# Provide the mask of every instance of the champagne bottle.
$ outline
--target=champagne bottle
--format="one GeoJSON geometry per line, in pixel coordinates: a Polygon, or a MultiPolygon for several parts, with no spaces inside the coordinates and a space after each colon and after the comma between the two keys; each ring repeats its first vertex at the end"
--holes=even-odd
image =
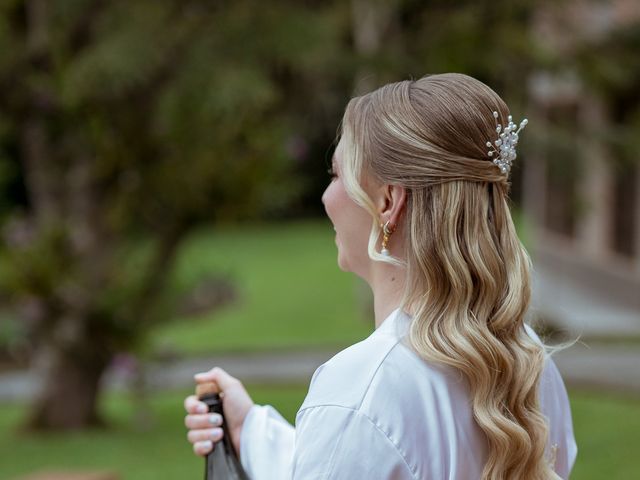
{"type": "Polygon", "coordinates": [[[202,402],[208,405],[210,413],[219,413],[223,418],[222,428],[223,430],[223,436],[222,440],[216,443],[212,451],[206,456],[205,463],[205,480],[249,480],[240,463],[232,444],[230,434],[223,414],[222,401],[217,384],[213,382],[199,384],[196,388],[196,394],[202,402]]]}

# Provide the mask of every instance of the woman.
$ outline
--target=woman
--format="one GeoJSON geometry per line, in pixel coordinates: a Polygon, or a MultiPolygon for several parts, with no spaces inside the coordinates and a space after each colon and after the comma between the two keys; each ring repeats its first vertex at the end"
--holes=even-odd
{"type": "MultiPolygon", "coordinates": [[[[577,453],[566,389],[547,349],[524,321],[530,298],[530,260],[516,234],[508,206],[508,176],[523,121],[519,127],[512,123],[506,103],[485,84],[462,74],[444,74],[390,84],[350,101],[343,118],[341,137],[332,162],[332,179],[321,200],[335,228],[339,267],[363,278],[373,290],[376,329],[367,339],[344,350],[315,371],[307,397],[297,415],[295,431],[272,407],[254,405],[240,382],[218,368],[196,376],[196,382],[216,381],[224,393],[224,408],[232,440],[251,479],[537,479],[568,478],[577,453]]],[[[210,417],[194,396],[185,399],[187,433],[196,453],[204,456],[221,436],[220,419],[210,417]]]]}

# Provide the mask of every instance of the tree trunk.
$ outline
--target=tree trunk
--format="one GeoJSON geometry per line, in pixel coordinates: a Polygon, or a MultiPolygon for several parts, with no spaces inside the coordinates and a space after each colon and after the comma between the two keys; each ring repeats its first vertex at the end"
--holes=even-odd
{"type": "MultiPolygon", "coordinates": [[[[51,156],[50,141],[47,129],[47,116],[51,113],[53,100],[50,91],[40,85],[30,82],[27,91],[28,98],[27,113],[22,126],[21,137],[21,145],[24,167],[25,183],[36,219],[38,227],[44,227],[52,220],[58,219],[60,212],[60,206],[56,188],[59,181],[56,174],[55,164],[51,156]]],[[[51,65],[49,50],[49,30],[50,6],[48,0],[31,0],[25,3],[27,17],[26,32],[26,42],[32,76],[45,76],[50,73],[51,65]]]]}
{"type": "Polygon", "coordinates": [[[101,427],[105,425],[98,412],[97,407],[100,380],[110,360],[109,356],[99,352],[99,348],[78,348],[73,355],[53,345],[48,345],[40,350],[34,366],[43,382],[42,386],[35,399],[25,427],[29,430],[72,430],[90,427],[101,427]]]}

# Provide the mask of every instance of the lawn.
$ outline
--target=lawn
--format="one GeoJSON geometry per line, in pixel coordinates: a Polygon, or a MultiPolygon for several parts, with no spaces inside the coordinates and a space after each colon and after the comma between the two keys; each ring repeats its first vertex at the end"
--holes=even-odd
{"type": "Polygon", "coordinates": [[[151,350],[167,350],[185,354],[197,354],[227,351],[285,348],[345,346],[364,338],[373,331],[373,316],[366,309],[370,292],[353,274],[342,272],[337,266],[333,228],[328,221],[305,221],[290,223],[229,227],[222,229],[203,229],[192,234],[180,252],[172,281],[176,288],[184,289],[186,285],[193,285],[199,277],[216,272],[229,276],[234,282],[238,295],[238,301],[212,313],[176,319],[154,331],[150,340],[151,350]]]}
{"type": "MultiPolygon", "coordinates": [[[[44,471],[102,470],[120,473],[122,480],[179,480],[203,477],[203,460],[193,455],[190,444],[186,441],[186,429],[183,423],[185,413],[182,407],[183,397],[192,392],[175,391],[160,394],[151,399],[147,411],[151,417],[150,425],[146,427],[140,425],[140,414],[129,399],[121,394],[108,396],[103,403],[103,410],[113,426],[110,430],[80,433],[54,434],[32,436],[11,432],[26,410],[20,405],[4,405],[0,412],[0,480],[6,480],[16,478],[29,472],[44,471]]],[[[304,398],[306,386],[249,387],[255,402],[274,404],[291,422],[304,398]]]]}
{"type": "Polygon", "coordinates": [[[575,468],[571,480],[627,480],[640,478],[640,399],[603,393],[570,391],[574,429],[579,451],[575,468]]]}
{"type": "MultiPolygon", "coordinates": [[[[0,412],[0,478],[9,480],[25,473],[47,469],[52,470],[96,469],[119,472],[124,480],[188,479],[202,477],[202,461],[191,453],[190,446],[186,441],[183,421],[182,398],[190,392],[174,391],[156,395],[151,399],[148,411],[152,417],[151,426],[145,429],[136,426],[139,413],[123,394],[108,396],[102,405],[114,427],[108,431],[70,434],[52,434],[44,436],[26,436],[13,433],[15,426],[24,413],[24,407],[19,405],[4,405],[0,412]]],[[[640,435],[640,399],[572,390],[570,394],[579,453],[572,480],[618,480],[636,478],[640,467],[640,459],[637,454],[640,435]]],[[[257,402],[273,404],[291,422],[306,393],[306,386],[293,386],[276,387],[248,386],[249,391],[257,402]]]]}

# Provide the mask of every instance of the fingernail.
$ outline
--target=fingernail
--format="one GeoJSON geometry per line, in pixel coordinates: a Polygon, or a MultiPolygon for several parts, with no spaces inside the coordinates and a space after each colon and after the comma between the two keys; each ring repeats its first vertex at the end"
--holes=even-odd
{"type": "Polygon", "coordinates": [[[206,374],[204,373],[198,373],[194,375],[194,378],[197,380],[201,378],[206,374]]]}
{"type": "Polygon", "coordinates": [[[204,441],[200,442],[200,448],[203,450],[209,450],[213,448],[213,442],[209,440],[204,441]]]}
{"type": "Polygon", "coordinates": [[[222,429],[218,428],[217,428],[213,430],[211,435],[212,441],[216,442],[220,440],[222,436],[222,429]]]}
{"type": "Polygon", "coordinates": [[[197,413],[205,413],[208,411],[208,407],[205,404],[201,403],[197,405],[196,409],[197,413]]]}
{"type": "Polygon", "coordinates": [[[222,423],[222,419],[221,415],[217,414],[213,414],[209,416],[209,423],[216,426],[221,424],[222,423]]]}

